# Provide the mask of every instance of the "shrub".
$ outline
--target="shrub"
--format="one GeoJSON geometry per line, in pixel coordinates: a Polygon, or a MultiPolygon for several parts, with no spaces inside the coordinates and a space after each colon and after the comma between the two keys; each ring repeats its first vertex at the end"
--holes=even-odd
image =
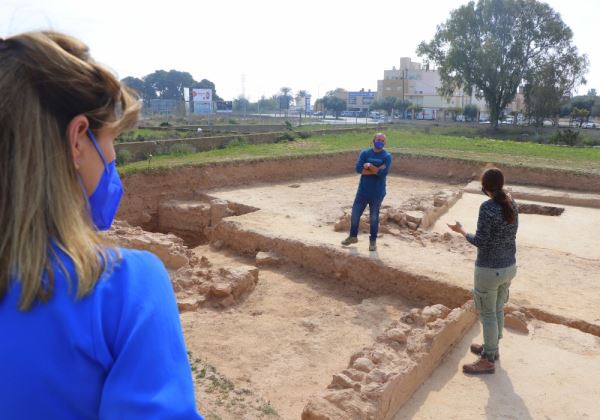
{"type": "Polygon", "coordinates": [[[232,118],[231,118],[228,120],[229,124],[236,125],[234,124],[239,124],[238,121],[232,118]]]}
{"type": "Polygon", "coordinates": [[[175,156],[181,156],[193,153],[197,152],[196,151],[195,147],[189,144],[177,144],[170,148],[169,153],[175,156]]]}
{"type": "Polygon", "coordinates": [[[161,122],[159,126],[162,127],[169,127],[172,125],[167,121],[163,121],[165,122],[161,122]]]}
{"type": "Polygon", "coordinates": [[[550,139],[551,143],[556,144],[564,144],[570,146],[574,146],[580,144],[581,142],[579,138],[579,132],[568,128],[564,130],[558,130],[550,139]]]}
{"type": "Polygon", "coordinates": [[[291,132],[286,132],[282,134],[278,136],[277,135],[275,142],[278,143],[287,141],[291,141],[295,140],[295,137],[293,133],[291,132]]]}
{"type": "Polygon", "coordinates": [[[234,147],[241,146],[249,144],[249,142],[247,138],[240,136],[239,136],[227,143],[226,147],[234,147]]]}
{"type": "Polygon", "coordinates": [[[131,161],[132,159],[132,155],[131,151],[124,149],[122,150],[118,150],[116,154],[116,164],[118,165],[122,165],[127,163],[131,161]]]}
{"type": "Polygon", "coordinates": [[[297,133],[300,138],[303,139],[310,138],[312,135],[312,133],[303,131],[301,131],[297,133]]]}
{"type": "Polygon", "coordinates": [[[285,124],[286,130],[291,131],[293,131],[293,126],[291,122],[287,120],[286,119],[285,124]]]}

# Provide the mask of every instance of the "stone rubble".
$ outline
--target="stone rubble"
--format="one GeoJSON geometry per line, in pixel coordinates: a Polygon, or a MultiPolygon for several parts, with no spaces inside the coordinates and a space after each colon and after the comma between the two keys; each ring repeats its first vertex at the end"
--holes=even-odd
{"type": "Polygon", "coordinates": [[[258,281],[259,270],[254,266],[238,265],[231,267],[216,267],[204,256],[198,258],[190,249],[186,247],[183,240],[176,235],[150,232],[145,231],[138,227],[133,227],[125,222],[116,221],[106,235],[112,241],[122,247],[147,250],[157,255],[163,262],[168,269],[176,296],[180,312],[194,311],[206,304],[216,308],[227,308],[239,302],[254,289],[258,281]]]}
{"type": "Polygon", "coordinates": [[[330,384],[322,393],[310,398],[302,413],[302,420],[336,420],[357,419],[376,420],[388,418],[401,406],[420,385],[420,379],[428,377],[427,369],[433,370],[443,355],[457,342],[476,319],[472,309],[472,302],[468,302],[463,307],[452,310],[440,304],[426,307],[422,309],[414,308],[403,315],[378,337],[373,345],[353,354],[350,359],[348,368],[334,375],[330,384]]]}

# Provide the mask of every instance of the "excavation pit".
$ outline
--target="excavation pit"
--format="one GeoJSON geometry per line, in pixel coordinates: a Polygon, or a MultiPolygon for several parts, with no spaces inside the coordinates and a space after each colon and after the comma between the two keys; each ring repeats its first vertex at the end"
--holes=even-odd
{"type": "MultiPolygon", "coordinates": [[[[347,216],[356,190],[357,176],[334,174],[323,178],[285,177],[276,182],[251,182],[220,188],[209,187],[194,189],[194,179],[177,184],[164,175],[171,188],[143,204],[137,197],[124,213],[126,220],[150,230],[176,233],[185,238],[187,265],[171,268],[189,351],[224,376],[229,392],[214,391],[215,380],[196,375],[199,405],[204,412],[227,418],[392,418],[403,405],[410,407],[410,397],[435,370],[465,333],[471,338],[476,318],[469,305],[475,250],[460,237],[449,233],[444,223],[457,220],[474,232],[478,208],[485,196],[471,193],[465,180],[449,179],[445,173],[439,179],[389,175],[377,252],[369,252],[365,224],[358,244],[343,248],[339,243],[347,234],[347,216]],[[429,313],[431,307],[445,308],[438,317],[409,325],[407,315],[429,313]],[[160,218],[161,207],[183,203],[188,212],[160,218]],[[207,216],[200,228],[189,208],[190,202],[207,216]],[[353,364],[362,357],[374,364],[361,371],[353,364]],[[224,211],[211,218],[214,204],[224,211]],[[146,212],[142,222],[137,215],[146,212]]],[[[598,194],[512,186],[514,198],[533,209],[565,209],[554,216],[521,212],[518,242],[519,273],[511,289],[511,304],[507,309],[507,325],[530,335],[539,329],[535,323],[544,321],[564,325],[566,329],[590,338],[591,353],[599,350],[600,320],[597,315],[599,266],[597,241],[600,223],[598,194]]],[[[249,169],[236,164],[236,169],[248,174],[249,169]]]]}

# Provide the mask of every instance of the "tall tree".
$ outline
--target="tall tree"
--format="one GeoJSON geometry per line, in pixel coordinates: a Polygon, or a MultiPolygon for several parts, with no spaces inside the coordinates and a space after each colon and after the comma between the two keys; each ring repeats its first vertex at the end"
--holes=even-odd
{"type": "Polygon", "coordinates": [[[156,92],[142,77],[142,79],[129,76],[121,80],[121,82],[138,93],[139,96],[143,101],[146,105],[151,99],[155,99],[157,97],[156,92]]]}
{"type": "Polygon", "coordinates": [[[430,42],[422,42],[417,49],[419,55],[437,63],[442,85],[440,93],[449,97],[457,90],[464,89],[469,95],[475,92],[478,98],[485,98],[490,114],[490,121],[493,127],[497,128],[500,114],[515,97],[518,86],[540,67],[542,63],[562,55],[572,49],[572,31],[562,20],[559,14],[546,4],[533,0],[478,0],[477,4],[473,1],[451,12],[450,18],[444,23],[438,26],[435,36],[430,42]]]}
{"type": "Polygon", "coordinates": [[[173,70],[168,71],[158,70],[144,77],[145,82],[147,83],[156,91],[158,96],[162,99],[183,99],[183,88],[192,86],[196,83],[190,73],[173,70]]]}
{"type": "Polygon", "coordinates": [[[524,93],[527,114],[536,127],[543,126],[544,118],[552,118],[557,125],[563,98],[570,94],[574,87],[585,81],[583,75],[587,67],[587,57],[579,57],[576,50],[567,52],[562,57],[557,57],[542,64],[536,71],[531,73],[526,83],[524,93]]]}

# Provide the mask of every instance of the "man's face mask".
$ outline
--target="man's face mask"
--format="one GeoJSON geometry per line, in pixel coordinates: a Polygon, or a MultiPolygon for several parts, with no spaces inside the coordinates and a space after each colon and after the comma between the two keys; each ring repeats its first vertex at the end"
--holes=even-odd
{"type": "Polygon", "coordinates": [[[88,128],[87,133],[94,145],[104,164],[104,170],[97,186],[93,193],[88,198],[89,206],[93,222],[98,230],[106,230],[110,229],[123,194],[123,187],[118,173],[116,169],[116,163],[114,160],[108,164],[92,132],[88,128]]]}
{"type": "Polygon", "coordinates": [[[377,140],[373,142],[375,148],[379,149],[383,149],[385,145],[386,144],[382,141],[377,140]]]}

